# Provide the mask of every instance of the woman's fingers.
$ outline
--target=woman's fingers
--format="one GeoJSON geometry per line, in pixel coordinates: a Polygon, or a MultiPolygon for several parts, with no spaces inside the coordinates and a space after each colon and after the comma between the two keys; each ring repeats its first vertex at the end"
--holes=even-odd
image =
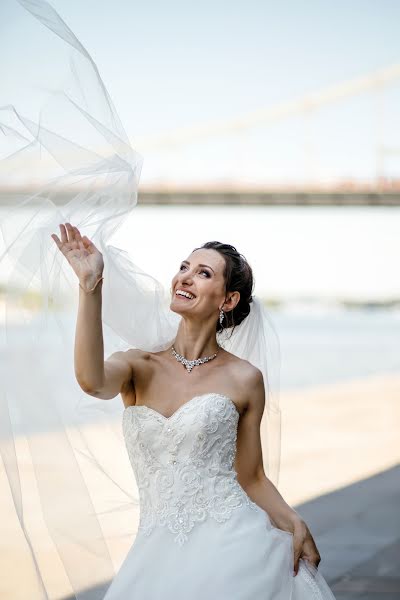
{"type": "Polygon", "coordinates": [[[58,247],[58,248],[62,248],[61,247],[62,242],[61,241],[56,234],[51,234],[52,239],[53,239],[58,247]]]}
{"type": "Polygon", "coordinates": [[[307,535],[304,544],[303,549],[303,553],[308,560],[317,567],[321,559],[319,552],[314,539],[309,529],[307,529],[307,535]]]}
{"type": "Polygon", "coordinates": [[[66,227],[68,234],[68,241],[71,242],[75,241],[75,236],[76,236],[75,232],[75,228],[68,222],[66,223],[66,227]]]}
{"type": "Polygon", "coordinates": [[[295,576],[298,574],[299,566],[300,552],[295,552],[294,555],[294,564],[293,566],[294,570],[293,575],[295,576]]]}
{"type": "Polygon", "coordinates": [[[82,236],[82,240],[85,248],[88,252],[92,254],[93,253],[96,251],[96,248],[92,241],[85,235],[86,236],[82,236]]]}
{"type": "Polygon", "coordinates": [[[81,235],[79,229],[76,227],[74,227],[75,233],[75,238],[78,243],[81,250],[85,250],[87,252],[92,253],[95,251],[95,247],[93,243],[91,241],[86,235],[82,236],[81,235]]]}
{"type": "Polygon", "coordinates": [[[306,559],[317,568],[321,560],[321,558],[318,551],[314,551],[312,552],[306,553],[304,557],[306,559]]]}
{"type": "Polygon", "coordinates": [[[78,245],[80,250],[84,252],[85,251],[87,250],[83,239],[78,228],[75,225],[73,228],[75,237],[75,241],[76,241],[78,245]]]}
{"type": "Polygon", "coordinates": [[[294,574],[298,575],[297,574],[300,566],[299,560],[304,559],[310,563],[317,569],[319,564],[321,561],[321,557],[317,548],[314,540],[311,534],[308,529],[308,534],[305,539],[301,542],[299,539],[295,541],[294,546],[294,574]]]}
{"type": "Polygon", "coordinates": [[[299,560],[301,556],[303,548],[303,540],[302,536],[294,534],[293,540],[294,554],[294,575],[297,575],[299,567],[299,560]]]}
{"type": "Polygon", "coordinates": [[[82,239],[79,230],[68,222],[64,224],[62,223],[59,224],[61,239],[61,241],[56,234],[50,235],[57,244],[59,248],[64,244],[70,243],[74,241],[78,242],[82,239]]]}
{"type": "Polygon", "coordinates": [[[76,226],[71,225],[71,223],[59,224],[61,235],[61,241],[56,234],[51,234],[52,238],[64,255],[72,249],[77,249],[77,248],[90,254],[94,254],[97,252],[97,248],[93,243],[86,235],[82,236],[79,230],[76,226]]]}
{"type": "Polygon", "coordinates": [[[64,224],[59,224],[61,235],[61,242],[64,243],[68,242],[68,239],[66,229],[64,224]]]}
{"type": "Polygon", "coordinates": [[[82,241],[82,237],[79,230],[76,226],[73,226],[73,227],[75,238],[76,241],[80,242],[82,241]]]}
{"type": "Polygon", "coordinates": [[[304,552],[304,546],[307,538],[308,528],[304,520],[300,520],[300,521],[296,523],[293,533],[293,539],[294,561],[294,571],[293,575],[297,575],[299,568],[299,559],[303,556],[304,552]]]}

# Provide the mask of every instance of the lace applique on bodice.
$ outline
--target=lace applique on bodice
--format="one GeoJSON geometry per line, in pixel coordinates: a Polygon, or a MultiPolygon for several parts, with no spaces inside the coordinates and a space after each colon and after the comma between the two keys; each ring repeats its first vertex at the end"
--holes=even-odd
{"type": "Polygon", "coordinates": [[[234,464],[239,414],[234,402],[227,396],[217,393],[206,393],[193,398],[178,408],[169,418],[151,408],[143,405],[129,406],[124,411],[122,425],[126,445],[138,487],[140,503],[140,520],[138,530],[148,536],[156,526],[167,527],[178,544],[183,545],[188,539],[188,535],[196,524],[211,518],[220,523],[229,519],[233,510],[245,504],[256,510],[263,510],[252,501],[238,482],[234,464]]]}

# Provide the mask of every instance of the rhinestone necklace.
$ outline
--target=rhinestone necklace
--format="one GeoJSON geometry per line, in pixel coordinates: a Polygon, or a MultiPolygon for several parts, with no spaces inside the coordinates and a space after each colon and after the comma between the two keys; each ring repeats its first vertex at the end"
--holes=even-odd
{"type": "Polygon", "coordinates": [[[194,366],[198,366],[211,360],[217,356],[219,350],[219,346],[217,352],[210,356],[193,360],[188,360],[183,356],[176,352],[174,346],[172,346],[172,353],[175,357],[177,361],[181,362],[185,367],[189,373],[190,373],[194,366]]]}

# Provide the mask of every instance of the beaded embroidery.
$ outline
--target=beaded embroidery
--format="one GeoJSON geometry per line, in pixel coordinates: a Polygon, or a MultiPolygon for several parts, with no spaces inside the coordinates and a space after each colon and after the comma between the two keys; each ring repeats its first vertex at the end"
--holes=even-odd
{"type": "Polygon", "coordinates": [[[251,500],[239,483],[233,466],[236,452],[237,429],[239,414],[234,402],[227,396],[216,393],[207,393],[193,398],[184,404],[168,418],[151,408],[143,405],[135,405],[125,409],[122,423],[125,442],[138,487],[140,503],[140,518],[138,531],[149,536],[156,526],[166,527],[174,536],[174,541],[182,546],[195,526],[209,518],[221,523],[229,519],[235,509],[244,505],[262,512],[260,507],[251,500]]]}

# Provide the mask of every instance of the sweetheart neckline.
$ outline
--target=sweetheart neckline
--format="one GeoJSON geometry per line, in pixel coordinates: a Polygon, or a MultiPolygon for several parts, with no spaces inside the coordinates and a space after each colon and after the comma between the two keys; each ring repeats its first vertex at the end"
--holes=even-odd
{"type": "Polygon", "coordinates": [[[230,397],[224,394],[216,392],[208,392],[201,394],[197,395],[191,398],[176,409],[170,416],[166,416],[160,412],[147,405],[130,405],[124,408],[123,413],[124,415],[128,409],[139,408],[146,409],[154,413],[164,420],[169,421],[186,406],[190,404],[194,400],[203,398],[209,396],[218,396],[227,400],[234,408],[238,416],[240,417],[240,413],[236,405],[230,397]]]}

